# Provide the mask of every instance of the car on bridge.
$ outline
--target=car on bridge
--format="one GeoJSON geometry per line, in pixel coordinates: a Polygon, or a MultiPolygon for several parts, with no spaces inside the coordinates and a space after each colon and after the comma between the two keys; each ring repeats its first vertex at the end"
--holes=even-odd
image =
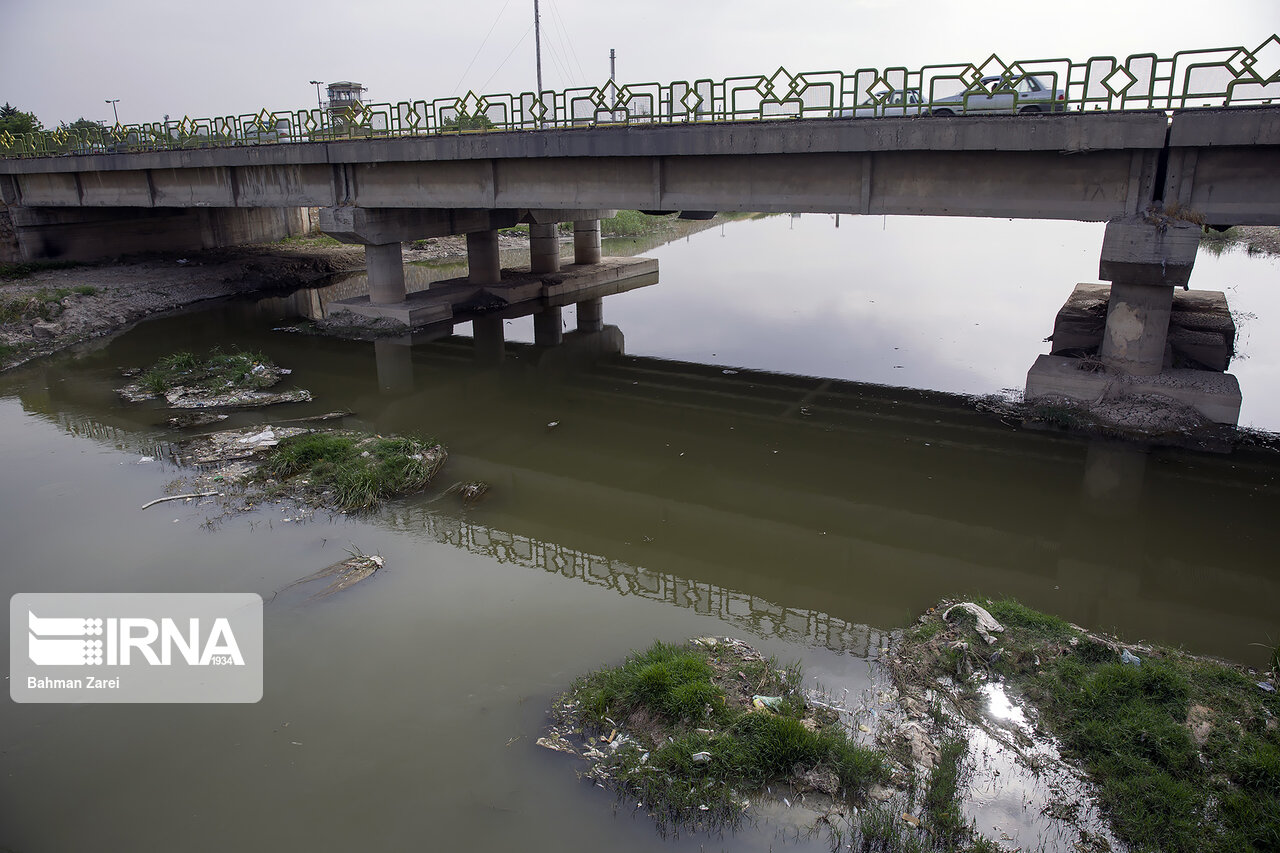
{"type": "Polygon", "coordinates": [[[884,90],[875,93],[855,109],[841,110],[840,117],[867,117],[920,115],[926,113],[919,89],[907,89],[905,90],[884,90]]]}
{"type": "Polygon", "coordinates": [[[934,100],[929,109],[930,115],[945,116],[960,114],[982,114],[1005,113],[1029,114],[1066,111],[1066,94],[1064,90],[1052,88],[1039,78],[1028,73],[1012,79],[1002,76],[989,76],[981,78],[980,85],[974,85],[968,90],[959,94],[934,100]]]}

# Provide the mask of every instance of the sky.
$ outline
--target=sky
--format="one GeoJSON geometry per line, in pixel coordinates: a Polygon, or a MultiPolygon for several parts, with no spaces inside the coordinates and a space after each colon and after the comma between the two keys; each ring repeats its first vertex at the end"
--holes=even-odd
{"type": "MultiPolygon", "coordinates": [[[[430,99],[462,94],[529,91],[535,87],[533,0],[469,0],[465,3],[395,0],[282,2],[278,0],[221,0],[217,4],[149,0],[0,0],[0,100],[34,113],[49,127],[79,118],[112,121],[112,98],[124,123],[297,109],[315,104],[316,90],[308,80],[363,82],[371,102],[430,99]]],[[[664,82],[771,72],[781,66],[792,72],[981,61],[994,52],[1006,60],[1129,54],[1230,46],[1256,47],[1280,28],[1280,0],[1077,0],[1067,3],[937,0],[793,0],[789,3],[750,0],[652,0],[626,4],[607,0],[541,0],[544,89],[601,84],[609,78],[609,49],[616,49],[618,82],[664,82]]]]}

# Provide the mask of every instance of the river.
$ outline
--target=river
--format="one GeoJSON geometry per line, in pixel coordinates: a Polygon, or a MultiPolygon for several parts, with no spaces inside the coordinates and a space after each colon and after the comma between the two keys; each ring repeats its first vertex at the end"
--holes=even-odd
{"type": "MultiPolygon", "coordinates": [[[[1257,449],[1222,455],[1126,447],[1020,428],[945,392],[983,395],[1019,387],[1074,282],[1096,280],[1100,224],[841,217],[803,216],[730,223],[645,252],[661,261],[660,284],[604,299],[605,321],[622,329],[627,355],[557,370],[516,344],[499,370],[473,365],[465,337],[403,350],[274,331],[301,299],[227,302],[152,320],[107,341],[0,376],[3,592],[257,592],[267,599],[265,697],[255,705],[4,705],[0,710],[0,845],[16,851],[374,849],[577,850],[827,849],[768,821],[729,837],[692,834],[661,840],[636,805],[576,779],[569,759],[535,746],[550,701],[577,676],[658,639],[732,634],[805,669],[830,689],[860,695],[890,634],[943,595],[1011,595],[1082,625],[1259,665],[1280,634],[1275,556],[1280,459],[1257,449]],[[291,507],[271,507],[206,526],[204,509],[174,502],[139,510],[184,472],[171,461],[162,409],[119,400],[120,368],[146,365],[170,351],[215,346],[261,349],[315,395],[316,402],[233,416],[227,427],[347,409],[346,426],[436,436],[452,454],[436,488],[362,517],[297,521],[291,507]],[[386,568],[349,591],[317,602],[281,589],[355,549],[384,556],[386,568]],[[439,495],[450,482],[485,479],[490,497],[470,510],[439,495]]],[[[1225,290],[1241,321],[1243,424],[1279,430],[1276,260],[1201,254],[1192,287],[1225,290]]],[[[508,324],[508,341],[533,340],[528,317],[508,324]]]]}

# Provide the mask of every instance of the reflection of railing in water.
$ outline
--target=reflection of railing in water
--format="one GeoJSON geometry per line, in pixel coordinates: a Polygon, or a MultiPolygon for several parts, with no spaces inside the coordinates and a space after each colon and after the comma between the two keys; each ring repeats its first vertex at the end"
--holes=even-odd
{"type": "MultiPolygon", "coordinates": [[[[412,526],[421,528],[438,541],[503,562],[536,569],[613,590],[621,595],[633,595],[693,610],[702,615],[714,616],[757,635],[816,646],[864,658],[874,655],[888,639],[887,635],[868,626],[856,625],[818,611],[788,608],[751,595],[566,547],[468,522],[460,517],[423,512],[421,518],[412,518],[412,526]]],[[[396,522],[409,522],[402,514],[396,522]]],[[[418,514],[408,509],[407,515],[418,514]]]]}

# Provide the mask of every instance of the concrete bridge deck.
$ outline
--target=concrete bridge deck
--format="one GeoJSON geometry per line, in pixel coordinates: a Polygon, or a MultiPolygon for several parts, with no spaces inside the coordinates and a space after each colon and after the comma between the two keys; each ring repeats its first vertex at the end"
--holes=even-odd
{"type": "Polygon", "coordinates": [[[598,208],[943,215],[1102,220],[1138,213],[1155,199],[1177,200],[1224,224],[1280,224],[1280,107],[1230,108],[1174,112],[1112,112],[995,116],[824,119],[615,127],[381,139],[0,160],[0,195],[7,204],[39,208],[190,208],[328,207],[470,209],[598,208]]]}

